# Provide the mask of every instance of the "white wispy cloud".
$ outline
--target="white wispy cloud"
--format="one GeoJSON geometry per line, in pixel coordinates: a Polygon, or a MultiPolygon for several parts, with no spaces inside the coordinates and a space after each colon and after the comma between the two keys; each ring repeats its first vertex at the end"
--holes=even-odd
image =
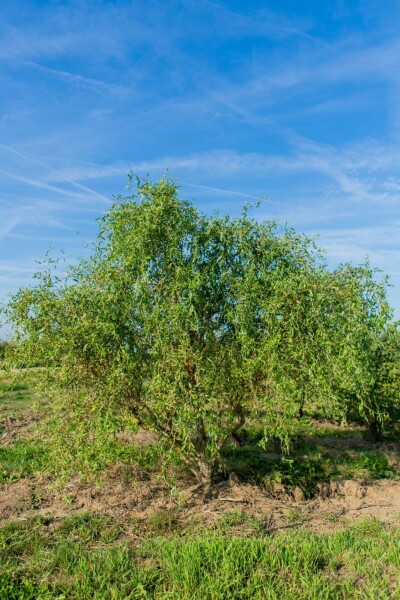
{"type": "Polygon", "coordinates": [[[26,273],[30,274],[36,270],[37,270],[38,266],[36,262],[28,261],[25,257],[25,259],[10,260],[0,259],[0,273],[22,274],[26,273]]]}
{"type": "Polygon", "coordinates": [[[336,185],[337,191],[354,200],[366,202],[394,202],[398,199],[397,185],[388,171],[400,164],[400,151],[394,144],[373,144],[369,139],[363,144],[359,143],[341,148],[334,147],[296,136],[289,136],[290,152],[284,155],[239,152],[224,150],[214,150],[182,156],[168,156],[147,161],[131,162],[101,165],[85,164],[66,167],[60,172],[54,170],[46,176],[49,181],[60,181],[64,177],[78,182],[125,175],[129,171],[140,174],[165,172],[178,173],[192,173],[203,174],[212,171],[219,177],[232,175],[251,174],[270,176],[287,173],[318,173],[336,185]]]}
{"type": "Polygon", "coordinates": [[[3,221],[0,225],[0,239],[5,237],[9,235],[16,226],[17,226],[21,219],[21,217],[14,215],[9,218],[8,218],[3,215],[3,221]]]}
{"type": "Polygon", "coordinates": [[[256,196],[252,194],[247,194],[243,192],[240,192],[234,189],[227,189],[205,185],[189,183],[184,180],[180,182],[182,186],[192,188],[203,191],[207,192],[212,195],[218,194],[218,195],[222,194],[231,197],[236,196],[245,200],[253,200],[258,201],[262,200],[266,202],[280,206],[283,204],[264,197],[256,196]]]}
{"type": "Polygon", "coordinates": [[[64,175],[76,181],[84,181],[123,175],[130,171],[140,173],[149,173],[163,171],[192,171],[203,172],[212,169],[220,175],[225,174],[240,173],[244,171],[251,172],[264,172],[278,169],[282,171],[293,170],[299,167],[300,163],[295,158],[291,160],[281,156],[265,155],[258,153],[244,153],[227,150],[212,150],[180,156],[166,156],[150,160],[100,165],[92,164],[85,164],[67,167],[60,173],[54,172],[48,175],[49,180],[60,181],[64,175]]]}
{"type": "MultiPolygon", "coordinates": [[[[46,75],[57,78],[69,84],[93,91],[102,95],[105,93],[116,93],[121,97],[127,96],[129,92],[128,88],[118,84],[84,76],[82,74],[74,73],[60,69],[50,67],[28,60],[19,59],[20,65],[31,68],[46,75]]],[[[3,55],[3,59],[8,58],[13,61],[16,61],[15,57],[3,55]]]]}
{"type": "MultiPolygon", "coordinates": [[[[286,106],[281,110],[282,101],[304,99],[307,104],[303,110],[316,111],[321,110],[320,91],[329,89],[338,84],[349,84],[353,87],[364,82],[387,85],[387,94],[397,94],[396,89],[400,81],[400,43],[397,37],[381,42],[366,43],[365,38],[361,41],[352,39],[340,41],[328,48],[315,49],[311,48],[298,55],[283,56],[278,60],[272,60],[267,54],[259,56],[249,73],[239,78],[239,82],[233,81],[227,76],[220,78],[216,75],[209,80],[209,85],[203,84],[203,89],[210,102],[217,104],[250,123],[257,123],[262,126],[267,126],[278,119],[284,122],[291,116],[291,109],[286,106]],[[272,115],[267,112],[272,109],[278,112],[272,115]],[[319,92],[315,98],[312,93],[319,92]]],[[[357,90],[352,94],[347,92],[347,100],[336,98],[335,102],[341,102],[340,111],[365,101],[357,90]]],[[[327,103],[324,110],[332,110],[336,105],[327,103]]]]}
{"type": "MultiPolygon", "coordinates": [[[[95,198],[103,203],[109,204],[109,198],[97,192],[91,188],[75,180],[61,171],[57,171],[57,180],[59,183],[68,184],[81,191],[78,193],[64,187],[52,185],[46,182],[46,178],[42,179],[28,177],[9,171],[2,171],[3,176],[22,182],[28,186],[43,189],[57,194],[79,199],[95,198]]],[[[34,165],[38,165],[44,169],[45,173],[52,173],[53,169],[44,162],[36,158],[32,158],[22,153],[7,145],[1,144],[0,148],[20,158],[24,161],[34,165]]]]}
{"type": "Polygon", "coordinates": [[[254,9],[250,6],[249,14],[244,14],[233,10],[220,3],[209,0],[200,0],[200,4],[202,4],[218,17],[223,18],[225,25],[221,32],[222,36],[226,35],[257,36],[280,39],[285,36],[296,36],[305,38],[326,45],[326,43],[316,36],[311,34],[312,22],[303,18],[294,19],[265,7],[261,9],[254,9]]]}
{"type": "MultiPolygon", "coordinates": [[[[318,9],[310,16],[301,4],[289,13],[283,6],[274,11],[261,3],[232,4],[222,0],[185,0],[96,3],[83,0],[78,3],[44,3],[26,8],[23,19],[12,3],[5,5],[0,26],[0,94],[5,103],[0,121],[2,173],[0,240],[4,259],[25,247],[26,267],[16,262],[0,263],[3,290],[8,278],[23,276],[34,250],[40,253],[50,242],[73,250],[94,232],[94,220],[110,206],[112,191],[122,188],[128,171],[154,179],[167,171],[181,181],[185,196],[193,190],[203,209],[237,211],[241,202],[268,194],[258,213],[262,217],[288,222],[309,233],[321,232],[321,242],[335,260],[361,260],[366,254],[393,274],[400,257],[389,241],[398,244],[399,171],[400,41],[391,19],[382,17],[370,32],[365,25],[354,26],[351,18],[342,25],[332,15],[339,5],[331,6],[318,23],[318,9]],[[76,229],[84,229],[83,239],[75,236],[76,229]],[[331,19],[329,35],[325,31],[326,18],[331,19]],[[369,115],[377,117],[370,128],[369,115]]],[[[371,17],[375,10],[370,3],[345,9],[363,11],[371,17]]]]}

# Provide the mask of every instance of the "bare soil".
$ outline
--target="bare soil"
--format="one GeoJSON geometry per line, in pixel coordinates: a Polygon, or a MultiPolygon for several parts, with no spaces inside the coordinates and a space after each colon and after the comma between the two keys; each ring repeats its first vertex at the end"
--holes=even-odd
{"type": "Polygon", "coordinates": [[[35,423],[37,423],[43,417],[37,413],[29,412],[31,413],[26,413],[21,417],[17,417],[9,416],[0,418],[0,431],[2,432],[0,435],[0,445],[5,446],[11,446],[17,439],[22,437],[26,439],[35,436],[31,433],[35,423]]]}
{"type": "Polygon", "coordinates": [[[305,500],[302,492],[299,488],[290,491],[278,483],[268,491],[260,487],[240,483],[234,478],[216,485],[211,498],[206,502],[197,486],[182,484],[178,492],[172,492],[163,482],[151,481],[124,482],[123,468],[116,468],[109,472],[105,484],[99,488],[77,480],[72,481],[60,492],[55,491],[45,479],[26,479],[2,486],[0,490],[0,523],[38,516],[51,516],[55,521],[71,515],[89,512],[112,516],[122,524],[135,525],[134,530],[138,532],[147,530],[149,522],[156,522],[159,515],[173,515],[174,529],[183,529],[189,525],[195,529],[204,526],[213,528],[230,513],[243,516],[232,530],[242,534],[251,529],[248,524],[256,519],[265,533],[283,529],[300,527],[315,532],[326,532],[339,529],[349,521],[372,518],[388,524],[399,523],[400,515],[400,481],[383,480],[379,481],[344,480],[321,484],[318,495],[311,500],[305,500]]]}
{"type": "MultiPolygon", "coordinates": [[[[44,476],[22,479],[12,483],[0,485],[0,526],[9,521],[25,519],[37,516],[50,517],[56,521],[69,516],[88,512],[111,516],[117,519],[130,536],[140,535],[151,530],[150,523],[180,531],[190,526],[192,532],[204,527],[216,528],[233,513],[231,532],[243,534],[253,531],[255,521],[266,533],[291,528],[301,528],[315,532],[328,532],[340,529],[348,522],[370,518],[389,524],[400,524],[400,480],[344,480],[319,483],[316,496],[308,501],[300,488],[290,489],[279,483],[270,484],[268,488],[241,482],[233,473],[230,479],[214,486],[212,496],[205,501],[201,489],[190,480],[182,480],[174,489],[156,476],[145,479],[122,465],[116,465],[105,473],[101,485],[91,484],[75,478],[60,490],[55,489],[52,481],[44,476]]],[[[27,411],[22,418],[8,417],[0,419],[3,432],[0,436],[0,445],[10,445],[19,437],[29,438],[40,415],[27,411]]],[[[348,449],[366,447],[370,444],[362,439],[329,438],[315,438],[315,442],[334,451],[336,446],[348,449]]],[[[122,443],[135,443],[145,446],[156,442],[156,435],[140,430],[137,434],[122,432],[120,436],[122,443]]],[[[398,443],[384,445],[398,453],[398,443]]]]}

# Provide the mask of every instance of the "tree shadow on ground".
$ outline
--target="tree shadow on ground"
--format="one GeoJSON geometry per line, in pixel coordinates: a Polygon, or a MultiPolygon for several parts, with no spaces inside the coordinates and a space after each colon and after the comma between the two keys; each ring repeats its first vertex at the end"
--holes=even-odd
{"type": "Polygon", "coordinates": [[[301,488],[306,498],[311,498],[317,493],[319,483],[340,479],[400,479],[400,462],[399,433],[392,429],[382,442],[374,443],[360,426],[354,425],[348,429],[328,423],[314,424],[304,423],[292,441],[289,452],[285,453],[277,442],[271,441],[262,449],[260,443],[262,436],[261,432],[249,431],[243,433],[240,444],[226,448],[223,457],[223,468],[220,474],[221,479],[233,471],[241,481],[264,486],[271,490],[275,484],[280,484],[290,489],[301,488]]]}

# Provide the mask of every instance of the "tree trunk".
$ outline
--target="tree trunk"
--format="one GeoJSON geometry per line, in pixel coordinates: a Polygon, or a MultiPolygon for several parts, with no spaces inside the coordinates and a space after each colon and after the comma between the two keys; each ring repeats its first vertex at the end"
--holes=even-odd
{"type": "Polygon", "coordinates": [[[374,441],[377,442],[381,441],[383,437],[383,428],[381,423],[376,416],[370,421],[369,425],[369,429],[374,441]]]}
{"type": "Polygon", "coordinates": [[[208,462],[202,457],[198,460],[199,470],[199,482],[203,489],[203,495],[204,499],[208,499],[211,494],[213,479],[213,465],[208,462]]]}
{"type": "Polygon", "coordinates": [[[299,418],[302,418],[304,415],[304,408],[306,401],[306,393],[304,387],[302,390],[301,396],[301,400],[299,408],[299,418]]]}
{"type": "Polygon", "coordinates": [[[192,442],[194,451],[191,456],[191,461],[194,466],[193,472],[194,472],[199,484],[203,489],[203,494],[205,499],[210,496],[213,479],[214,465],[213,461],[209,459],[207,447],[207,435],[203,420],[202,418],[199,418],[197,422],[196,433],[191,440],[192,442]]]}

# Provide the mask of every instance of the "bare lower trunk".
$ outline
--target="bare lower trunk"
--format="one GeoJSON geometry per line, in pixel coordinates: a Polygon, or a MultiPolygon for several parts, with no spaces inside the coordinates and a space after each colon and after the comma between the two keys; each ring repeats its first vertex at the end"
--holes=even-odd
{"type": "Polygon", "coordinates": [[[377,442],[381,441],[383,437],[383,428],[381,422],[376,418],[378,417],[374,417],[370,423],[369,425],[369,429],[374,441],[377,442]]]}
{"type": "Polygon", "coordinates": [[[304,415],[304,408],[306,401],[306,394],[304,389],[303,388],[301,396],[301,400],[299,408],[299,418],[302,418],[304,415]]]}
{"type": "Polygon", "coordinates": [[[199,463],[199,473],[198,478],[201,485],[203,489],[203,493],[204,499],[210,498],[212,488],[213,478],[213,466],[209,463],[204,460],[205,459],[200,459],[198,465],[199,463]]]}
{"type": "Polygon", "coordinates": [[[213,476],[213,463],[211,460],[207,460],[208,458],[207,441],[208,443],[207,435],[203,420],[199,417],[197,424],[197,429],[196,434],[192,441],[196,454],[197,478],[203,489],[204,497],[206,498],[210,496],[213,476]]]}

